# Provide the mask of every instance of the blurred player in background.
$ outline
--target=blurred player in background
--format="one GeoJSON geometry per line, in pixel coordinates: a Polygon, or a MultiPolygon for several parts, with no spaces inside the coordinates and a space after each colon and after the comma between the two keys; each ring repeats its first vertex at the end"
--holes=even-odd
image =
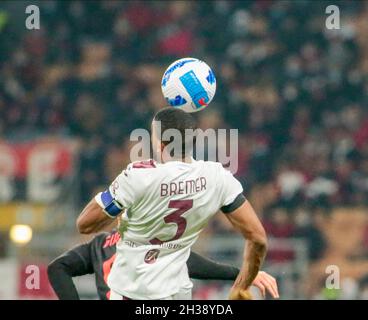
{"type": "Polygon", "coordinates": [[[184,111],[169,107],[157,112],[152,122],[151,142],[157,162],[153,160],[132,163],[117,177],[108,190],[100,193],[86,206],[77,220],[77,226],[80,232],[88,234],[99,231],[122,213],[123,209],[127,209],[125,217],[127,224],[123,237],[117,244],[117,255],[108,279],[108,284],[111,290],[110,299],[191,299],[192,282],[190,281],[186,263],[190,254],[190,249],[211,217],[221,210],[247,241],[245,253],[242,267],[236,279],[230,296],[235,299],[239,290],[247,291],[258,273],[266,254],[267,242],[266,235],[262,225],[252,207],[243,195],[243,188],[230,172],[224,169],[221,163],[206,161],[197,161],[192,158],[193,135],[189,139],[186,130],[196,130],[196,125],[192,116],[184,111]],[[176,136],[170,141],[163,141],[159,132],[165,133],[167,129],[176,129],[180,136],[176,136]],[[182,154],[172,156],[167,147],[171,143],[180,148],[182,154]]]}
{"type": "MultiPolygon", "coordinates": [[[[49,281],[57,296],[61,300],[79,300],[79,295],[72,278],[89,274],[94,274],[97,291],[99,299],[106,300],[110,298],[110,290],[107,284],[107,279],[116,256],[116,244],[120,239],[120,235],[118,231],[114,230],[111,232],[103,232],[95,236],[92,240],[87,243],[79,245],[72,249],[64,253],[51,262],[48,267],[48,273],[49,281]]],[[[196,253],[191,252],[187,263],[189,275],[192,279],[211,280],[234,280],[239,273],[239,269],[229,265],[217,263],[196,253]]],[[[265,272],[260,271],[252,284],[259,289],[264,298],[267,291],[274,299],[279,297],[276,281],[273,277],[265,272]]]]}

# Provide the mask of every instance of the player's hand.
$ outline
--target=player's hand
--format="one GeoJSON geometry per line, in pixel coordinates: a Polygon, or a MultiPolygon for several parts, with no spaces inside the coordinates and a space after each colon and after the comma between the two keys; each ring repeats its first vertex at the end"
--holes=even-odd
{"type": "Polygon", "coordinates": [[[263,271],[259,271],[257,275],[252,284],[253,285],[257,287],[261,292],[262,296],[264,297],[266,296],[266,292],[269,292],[273,298],[279,298],[278,288],[276,279],[267,273],[263,271]]]}
{"type": "Polygon", "coordinates": [[[251,294],[248,289],[244,289],[237,286],[233,286],[230,291],[229,298],[229,300],[252,300],[253,298],[251,294]]]}

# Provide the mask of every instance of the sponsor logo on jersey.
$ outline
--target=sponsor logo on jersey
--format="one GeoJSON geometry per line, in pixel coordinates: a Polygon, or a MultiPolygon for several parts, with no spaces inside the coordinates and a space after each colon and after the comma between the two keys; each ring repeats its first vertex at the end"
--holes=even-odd
{"type": "Polygon", "coordinates": [[[159,249],[152,249],[147,252],[144,259],[145,263],[150,264],[151,264],[155,263],[159,255],[160,251],[159,249]]]}
{"type": "Polygon", "coordinates": [[[104,245],[103,243],[103,248],[114,246],[115,246],[118,241],[119,241],[121,237],[119,233],[120,232],[114,232],[106,237],[105,240],[104,245]]]}

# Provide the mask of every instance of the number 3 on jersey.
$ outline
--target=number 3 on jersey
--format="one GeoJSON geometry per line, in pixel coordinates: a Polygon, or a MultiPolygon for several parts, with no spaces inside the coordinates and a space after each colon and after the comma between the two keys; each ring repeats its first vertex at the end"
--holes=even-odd
{"type": "Polygon", "coordinates": [[[169,208],[174,208],[178,209],[176,210],[172,213],[168,215],[164,218],[165,223],[175,223],[177,226],[177,231],[173,238],[163,241],[157,238],[150,240],[150,243],[154,245],[161,244],[165,242],[172,241],[179,239],[183,234],[186,228],[187,224],[186,220],[185,219],[182,215],[193,207],[193,200],[172,200],[170,201],[169,202],[169,208]]]}

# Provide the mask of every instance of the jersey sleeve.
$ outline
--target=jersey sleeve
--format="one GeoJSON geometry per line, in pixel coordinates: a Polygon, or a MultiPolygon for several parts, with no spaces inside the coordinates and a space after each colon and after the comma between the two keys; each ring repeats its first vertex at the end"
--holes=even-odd
{"type": "Polygon", "coordinates": [[[194,279],[211,280],[235,280],[241,270],[233,266],[225,264],[215,262],[192,251],[187,262],[188,272],[190,277],[194,279]]]}
{"type": "Polygon", "coordinates": [[[224,213],[231,213],[242,205],[246,200],[243,194],[243,188],[240,182],[233,176],[231,172],[223,168],[222,167],[220,176],[221,176],[222,195],[221,200],[221,211],[224,213]]]}
{"type": "Polygon", "coordinates": [[[76,288],[73,282],[72,278],[76,276],[80,276],[93,273],[93,267],[90,255],[90,249],[91,243],[87,243],[78,246],[66,252],[51,262],[48,266],[47,272],[49,281],[54,291],[60,300],[79,300],[79,296],[76,288]]]}
{"type": "Polygon", "coordinates": [[[140,175],[136,171],[133,166],[135,164],[129,164],[126,169],[121,172],[111,184],[108,189],[96,195],[95,198],[96,202],[99,204],[106,214],[112,218],[114,218],[120,214],[125,208],[127,209],[131,207],[139,198],[141,193],[140,187],[143,183],[140,183],[140,175]]]}

